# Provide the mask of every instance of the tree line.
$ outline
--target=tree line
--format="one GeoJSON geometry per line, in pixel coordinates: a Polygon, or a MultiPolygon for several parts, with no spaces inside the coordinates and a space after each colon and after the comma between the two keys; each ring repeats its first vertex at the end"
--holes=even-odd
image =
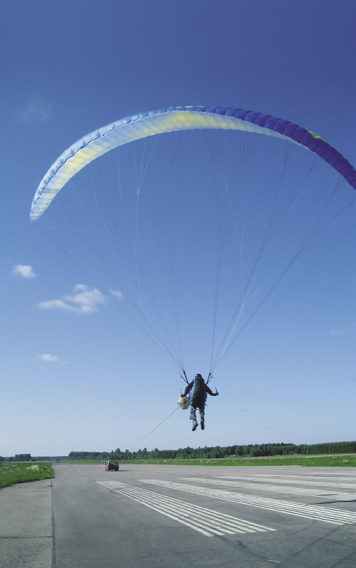
{"type": "Polygon", "coordinates": [[[13,462],[11,461],[20,462],[36,461],[36,458],[34,458],[30,455],[32,454],[15,454],[15,456],[8,457],[4,457],[0,456],[0,461],[8,461],[13,462]]]}
{"type": "Polygon", "coordinates": [[[61,462],[69,456],[38,456],[34,457],[29,454],[15,454],[15,456],[6,457],[0,456],[0,462],[24,462],[35,461],[37,462],[42,461],[57,462],[61,462]]]}
{"type": "Polygon", "coordinates": [[[84,460],[93,461],[110,460],[129,461],[138,460],[173,459],[203,459],[237,457],[258,457],[295,455],[297,454],[306,455],[356,453],[356,442],[336,442],[338,443],[305,444],[297,445],[290,443],[277,443],[253,445],[238,445],[223,447],[218,446],[214,447],[194,448],[187,447],[176,450],[162,450],[156,449],[149,451],[145,448],[134,452],[128,450],[122,451],[118,447],[115,451],[107,452],[97,452],[75,451],[70,452],[67,459],[72,460],[84,460]]]}

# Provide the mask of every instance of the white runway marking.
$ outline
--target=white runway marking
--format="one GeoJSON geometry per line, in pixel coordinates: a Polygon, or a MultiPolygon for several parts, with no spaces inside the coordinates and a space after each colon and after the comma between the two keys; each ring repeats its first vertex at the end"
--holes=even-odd
{"type": "Polygon", "coordinates": [[[261,497],[254,497],[254,496],[207,488],[178,483],[156,480],[146,480],[141,480],[141,482],[155,485],[175,490],[201,495],[206,497],[220,499],[231,502],[254,507],[310,519],[340,525],[356,523],[356,513],[329,508],[325,508],[319,505],[309,505],[261,497]]]}
{"type": "Polygon", "coordinates": [[[337,492],[333,492],[323,493],[323,490],[303,488],[298,488],[286,486],[277,486],[269,485],[266,483],[260,483],[257,485],[244,481],[230,481],[213,478],[212,479],[188,477],[189,478],[183,478],[185,481],[196,482],[213,485],[220,485],[231,488],[235,487],[247,489],[258,490],[295,495],[321,497],[329,499],[350,500],[356,500],[356,491],[354,494],[337,492]]]}
{"type": "Polygon", "coordinates": [[[227,534],[230,535],[238,533],[242,534],[247,533],[274,531],[273,529],[257,524],[246,521],[205,508],[193,505],[186,502],[159,494],[155,492],[116,481],[107,482],[97,482],[97,483],[144,505],[209,537],[216,535],[222,536],[227,534]]]}
{"type": "Polygon", "coordinates": [[[331,481],[336,478],[340,478],[344,482],[348,482],[356,484],[356,474],[351,476],[350,472],[336,472],[328,473],[324,472],[316,473],[306,473],[302,472],[298,475],[294,474],[289,474],[285,475],[279,474],[259,474],[259,477],[263,478],[278,477],[282,477],[286,479],[292,478],[296,478],[298,479],[302,478],[306,479],[311,478],[311,479],[315,478],[319,479],[324,477],[325,478],[330,478],[331,481]]]}
{"type": "MultiPolygon", "coordinates": [[[[288,483],[296,485],[309,485],[321,487],[330,487],[346,489],[351,489],[356,490],[356,483],[351,484],[335,482],[331,481],[330,482],[320,481],[309,481],[301,478],[295,479],[289,479],[288,475],[288,483]]],[[[265,477],[253,477],[225,476],[221,476],[220,475],[221,479],[242,480],[246,482],[266,482],[265,477]]],[[[268,481],[269,483],[282,484],[286,484],[286,476],[282,476],[281,475],[282,479],[273,479],[269,478],[268,481]]]]}

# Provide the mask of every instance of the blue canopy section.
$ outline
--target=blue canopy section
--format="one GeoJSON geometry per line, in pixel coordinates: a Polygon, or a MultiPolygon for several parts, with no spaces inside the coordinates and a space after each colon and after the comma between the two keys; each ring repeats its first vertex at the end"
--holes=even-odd
{"type": "Polygon", "coordinates": [[[31,207],[30,218],[31,222],[39,218],[47,208],[60,189],[79,171],[94,159],[119,146],[145,137],[173,131],[197,129],[218,129],[241,130],[266,134],[285,139],[300,145],[316,153],[342,175],[351,186],[356,190],[356,172],[352,165],[335,149],[317,135],[293,123],[273,116],[239,108],[217,107],[190,107],[182,106],[145,112],[130,116],[110,124],[87,135],[75,143],[60,156],[48,171],[37,188],[31,207]]]}

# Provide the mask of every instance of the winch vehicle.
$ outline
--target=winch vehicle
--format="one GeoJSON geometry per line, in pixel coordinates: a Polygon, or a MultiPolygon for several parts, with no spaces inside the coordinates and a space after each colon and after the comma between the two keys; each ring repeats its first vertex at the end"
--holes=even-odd
{"type": "Polygon", "coordinates": [[[119,471],[119,465],[118,461],[108,461],[107,463],[106,461],[105,471],[119,471]]]}

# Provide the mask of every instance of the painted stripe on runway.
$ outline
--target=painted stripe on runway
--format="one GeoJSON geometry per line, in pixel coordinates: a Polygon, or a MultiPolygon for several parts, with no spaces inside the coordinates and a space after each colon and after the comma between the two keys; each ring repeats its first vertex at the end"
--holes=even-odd
{"type": "Polygon", "coordinates": [[[116,481],[97,482],[97,483],[111,490],[121,494],[148,507],[205,535],[210,537],[214,535],[238,534],[272,531],[276,530],[264,526],[246,521],[205,508],[193,505],[189,503],[148,490],[116,481]]]}
{"type": "MultiPolygon", "coordinates": [[[[351,484],[335,482],[314,481],[310,481],[303,479],[297,479],[293,480],[288,478],[288,483],[296,485],[309,485],[321,487],[330,487],[346,489],[351,489],[356,490],[356,484],[351,484]]],[[[220,475],[221,479],[241,480],[253,482],[266,482],[265,477],[261,477],[257,476],[252,477],[226,476],[221,476],[220,475]]],[[[282,479],[268,479],[269,483],[282,484],[286,484],[286,476],[282,476],[282,479]]]]}
{"type": "Polygon", "coordinates": [[[147,480],[141,480],[141,482],[176,490],[201,495],[206,497],[220,499],[231,502],[254,507],[310,519],[340,525],[356,523],[356,513],[329,508],[325,508],[319,505],[308,505],[262,497],[258,497],[221,490],[206,488],[184,484],[151,479],[147,480]]]}
{"type": "Polygon", "coordinates": [[[298,474],[292,474],[288,473],[287,475],[277,474],[259,474],[260,477],[267,478],[273,477],[294,478],[306,478],[304,479],[315,478],[319,479],[322,478],[330,478],[330,480],[336,479],[340,479],[344,482],[348,482],[356,484],[356,474],[352,476],[350,472],[349,473],[345,472],[329,473],[330,472],[306,473],[302,472],[298,474]]]}
{"type": "Polygon", "coordinates": [[[230,481],[219,479],[211,479],[191,477],[181,478],[186,481],[204,483],[204,484],[217,485],[234,488],[235,487],[247,489],[266,491],[278,493],[284,493],[294,495],[321,497],[329,499],[352,500],[356,500],[356,492],[353,494],[349,493],[333,492],[334,493],[328,492],[326,495],[322,490],[284,486],[276,486],[260,483],[258,485],[254,485],[245,481],[230,481]]]}
{"type": "Polygon", "coordinates": [[[325,474],[321,473],[319,474],[282,475],[278,474],[273,475],[269,474],[259,474],[259,477],[264,480],[269,482],[271,478],[281,478],[285,480],[290,480],[294,482],[293,480],[304,480],[310,483],[316,483],[321,481],[322,483],[327,482],[332,484],[339,483],[351,485],[356,490],[356,476],[352,477],[346,476],[342,477],[342,474],[325,474]]]}

